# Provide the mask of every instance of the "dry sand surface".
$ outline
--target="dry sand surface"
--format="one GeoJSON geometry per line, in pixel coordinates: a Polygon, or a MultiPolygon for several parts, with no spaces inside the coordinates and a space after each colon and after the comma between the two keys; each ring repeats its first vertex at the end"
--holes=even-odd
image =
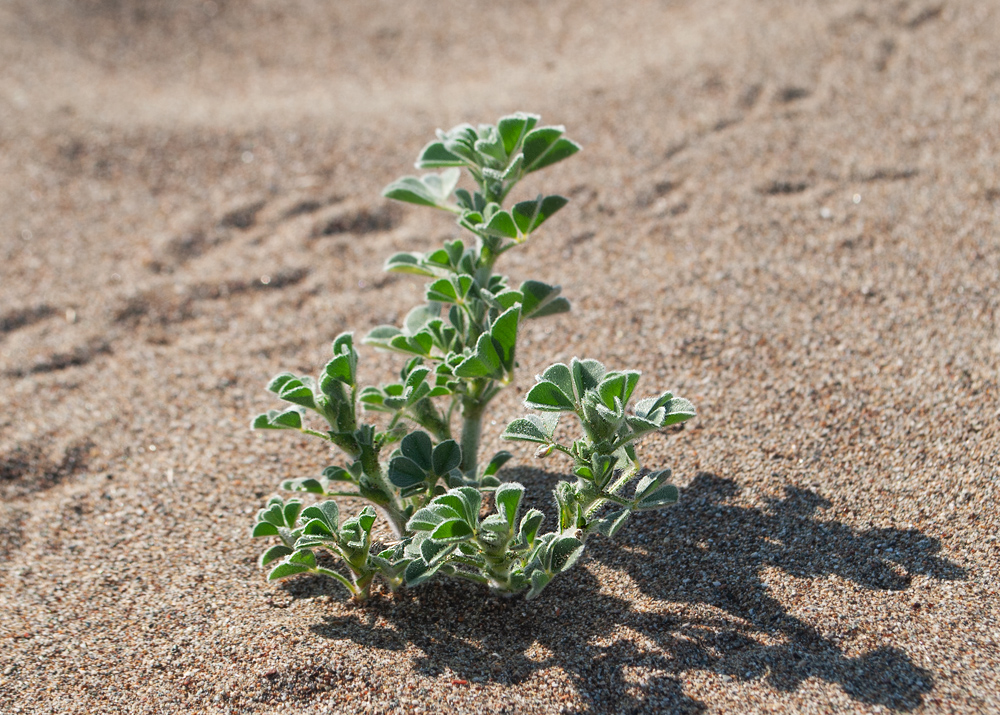
{"type": "MultiPolygon", "coordinates": [[[[1000,712],[998,301],[1000,271],[1000,3],[990,0],[713,0],[406,3],[236,0],[4,0],[0,16],[0,713],[257,713],[1000,712]],[[575,309],[524,329],[518,383],[498,399],[482,448],[493,451],[536,371],[577,354],[643,370],[645,390],[670,389],[695,401],[699,419],[644,443],[647,467],[673,467],[682,496],[676,508],[639,515],[615,542],[593,538],[582,563],[533,602],[494,598],[470,584],[436,583],[354,608],[335,583],[307,578],[269,585],[255,563],[261,544],[248,537],[253,514],[287,477],[315,475],[331,458],[320,445],[294,435],[250,432],[249,417],[277,404],[263,384],[281,369],[312,373],[325,362],[333,335],[398,320],[422,296],[421,280],[380,271],[390,252],[426,249],[459,233],[446,215],[381,200],[380,187],[406,172],[435,128],[487,121],[519,109],[565,125],[585,151],[525,182],[518,195],[563,192],[572,202],[525,247],[504,257],[505,273],[560,283],[575,309]]],[[[504,477],[521,480],[542,508],[564,463],[521,450],[504,477]]],[[[401,360],[363,347],[361,373],[370,383],[392,378],[401,360]]]]}

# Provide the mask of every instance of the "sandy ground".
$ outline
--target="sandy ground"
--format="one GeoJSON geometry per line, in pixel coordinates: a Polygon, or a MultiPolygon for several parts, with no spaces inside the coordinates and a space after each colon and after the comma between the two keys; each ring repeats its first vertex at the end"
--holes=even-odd
{"type": "MultiPolygon", "coordinates": [[[[0,707],[3,713],[762,712],[1000,712],[998,301],[1000,268],[1000,3],[981,0],[842,1],[444,2],[5,0],[0,7],[0,707]],[[566,126],[586,150],[525,183],[520,194],[564,192],[572,203],[503,267],[512,277],[561,283],[575,310],[525,330],[518,385],[498,399],[483,449],[492,450],[536,371],[577,354],[643,370],[645,391],[670,389],[695,401],[701,416],[687,428],[646,440],[647,467],[673,466],[683,497],[675,509],[641,515],[615,543],[594,538],[581,565],[532,602],[496,599],[469,585],[434,584],[353,608],[333,583],[309,579],[266,584],[249,531],[252,516],[283,478],[315,475],[330,459],[321,446],[291,435],[250,432],[250,415],[276,405],[262,387],[278,370],[316,371],[337,332],[396,321],[420,298],[421,281],[380,272],[390,252],[427,248],[459,233],[446,216],[381,200],[379,188],[404,173],[435,128],[490,120],[520,108],[566,126]]],[[[563,464],[522,453],[505,477],[522,480],[542,507],[563,464]]],[[[400,361],[365,348],[361,372],[371,383],[391,378],[400,361]]]]}

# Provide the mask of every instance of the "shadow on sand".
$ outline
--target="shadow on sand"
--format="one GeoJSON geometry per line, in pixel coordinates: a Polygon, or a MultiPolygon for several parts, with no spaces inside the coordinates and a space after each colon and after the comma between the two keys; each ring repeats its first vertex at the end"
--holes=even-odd
{"type": "MultiPolygon", "coordinates": [[[[738,680],[758,680],[779,691],[794,691],[808,676],[838,684],[851,699],[903,711],[916,709],[935,682],[930,672],[915,665],[904,651],[893,647],[879,648],[855,658],[847,657],[835,641],[790,613],[770,594],[760,575],[765,568],[777,568],[802,579],[834,574],[870,590],[905,590],[917,573],[944,580],[965,579],[965,570],[935,555],[941,544],[915,530],[883,529],[856,530],[843,524],[816,519],[816,511],[831,504],[811,491],[788,487],[784,498],[757,509],[727,505],[739,489],[733,481],[702,472],[684,491],[677,507],[640,516],[619,542],[591,539],[583,565],[596,560],[611,569],[629,574],[644,594],[663,603],[712,605],[719,613],[711,617],[639,612],[630,601],[601,592],[596,579],[584,566],[555,580],[538,602],[528,605],[520,598],[502,599],[460,582],[432,583],[392,598],[380,598],[348,617],[328,618],[311,630],[329,639],[349,639],[370,648],[402,652],[410,644],[421,652],[412,665],[426,676],[442,675],[445,668],[458,677],[479,682],[520,683],[539,670],[557,665],[572,678],[580,696],[597,712],[701,712],[706,706],[682,693],[684,673],[693,670],[710,670],[738,680]],[[653,549],[644,545],[648,533],[670,534],[653,549]],[[623,627],[654,643],[655,649],[620,634],[623,627]],[[631,677],[636,671],[652,675],[640,685],[631,677]],[[392,629],[375,625],[378,616],[391,623],[392,629]],[[597,645],[618,632],[611,645],[597,645]]],[[[551,483],[551,475],[535,472],[524,482],[551,483]]],[[[292,595],[305,595],[302,588],[289,583],[292,595]]]]}

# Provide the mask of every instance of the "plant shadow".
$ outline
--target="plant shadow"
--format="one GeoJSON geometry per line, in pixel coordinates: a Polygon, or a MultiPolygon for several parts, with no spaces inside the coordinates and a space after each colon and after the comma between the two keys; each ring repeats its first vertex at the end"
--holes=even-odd
{"type": "MultiPolygon", "coordinates": [[[[401,652],[412,646],[421,652],[412,665],[423,675],[457,677],[476,682],[521,683],[542,669],[557,666],[570,676],[581,698],[596,712],[702,712],[706,705],[683,694],[684,673],[707,669],[739,681],[758,681],[778,691],[795,691],[805,678],[814,677],[837,685],[855,701],[905,712],[919,707],[935,682],[931,673],[915,664],[901,648],[883,647],[853,658],[846,655],[836,641],[789,612],[763,584],[762,570],[775,567],[801,579],[833,574],[871,590],[903,591],[916,573],[943,580],[965,579],[964,569],[936,555],[941,544],[915,530],[877,529],[857,530],[841,523],[817,519],[816,511],[831,504],[811,491],[788,486],[785,497],[756,509],[726,504],[739,490],[735,482],[702,472],[682,493],[678,506],[642,517],[629,536],[612,543],[595,537],[588,546],[589,560],[630,576],[645,596],[662,603],[712,606],[715,613],[682,607],[680,616],[637,608],[632,601],[607,593],[588,569],[579,567],[555,580],[536,603],[486,594],[472,584],[434,582],[391,598],[377,598],[363,610],[312,626],[313,633],[329,639],[349,639],[370,648],[401,652]],[[650,532],[658,534],[656,547],[646,547],[650,532]],[[621,637],[630,631],[639,638],[621,637]]],[[[536,471],[526,482],[546,475],[536,471]]]]}

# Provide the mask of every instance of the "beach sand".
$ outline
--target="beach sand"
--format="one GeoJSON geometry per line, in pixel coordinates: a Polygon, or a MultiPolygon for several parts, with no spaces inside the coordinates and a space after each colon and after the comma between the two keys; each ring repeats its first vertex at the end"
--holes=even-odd
{"type": "MultiPolygon", "coordinates": [[[[1000,3],[969,0],[880,2],[747,0],[468,3],[9,0],[0,5],[0,705],[2,713],[878,713],[1000,712],[998,297],[1000,286],[1000,3]],[[582,562],[533,601],[499,598],[471,585],[441,581],[353,606],[336,583],[308,577],[267,584],[250,531],[253,515],[287,477],[314,476],[335,458],[315,440],[248,429],[252,415],[280,405],[263,387],[279,371],[317,372],[336,334],[399,321],[422,296],[422,280],[381,271],[391,252],[428,249],[461,234],[447,215],[382,199],[380,188],[405,173],[436,128],[490,121],[515,110],[534,111],[584,145],[581,153],[522,182],[517,197],[561,192],[571,203],[499,266],[517,282],[529,278],[560,284],[574,311],[523,327],[516,384],[497,399],[486,426],[483,453],[510,446],[498,439],[539,370],[575,355],[644,371],[638,394],[670,390],[695,402],[698,419],[643,441],[644,465],[672,469],[682,497],[674,508],[637,515],[615,541],[592,538],[582,562]]],[[[531,504],[550,510],[550,490],[569,465],[521,448],[501,476],[527,485],[531,504]]],[[[392,379],[403,361],[362,347],[361,377],[370,384],[392,379]]]]}

